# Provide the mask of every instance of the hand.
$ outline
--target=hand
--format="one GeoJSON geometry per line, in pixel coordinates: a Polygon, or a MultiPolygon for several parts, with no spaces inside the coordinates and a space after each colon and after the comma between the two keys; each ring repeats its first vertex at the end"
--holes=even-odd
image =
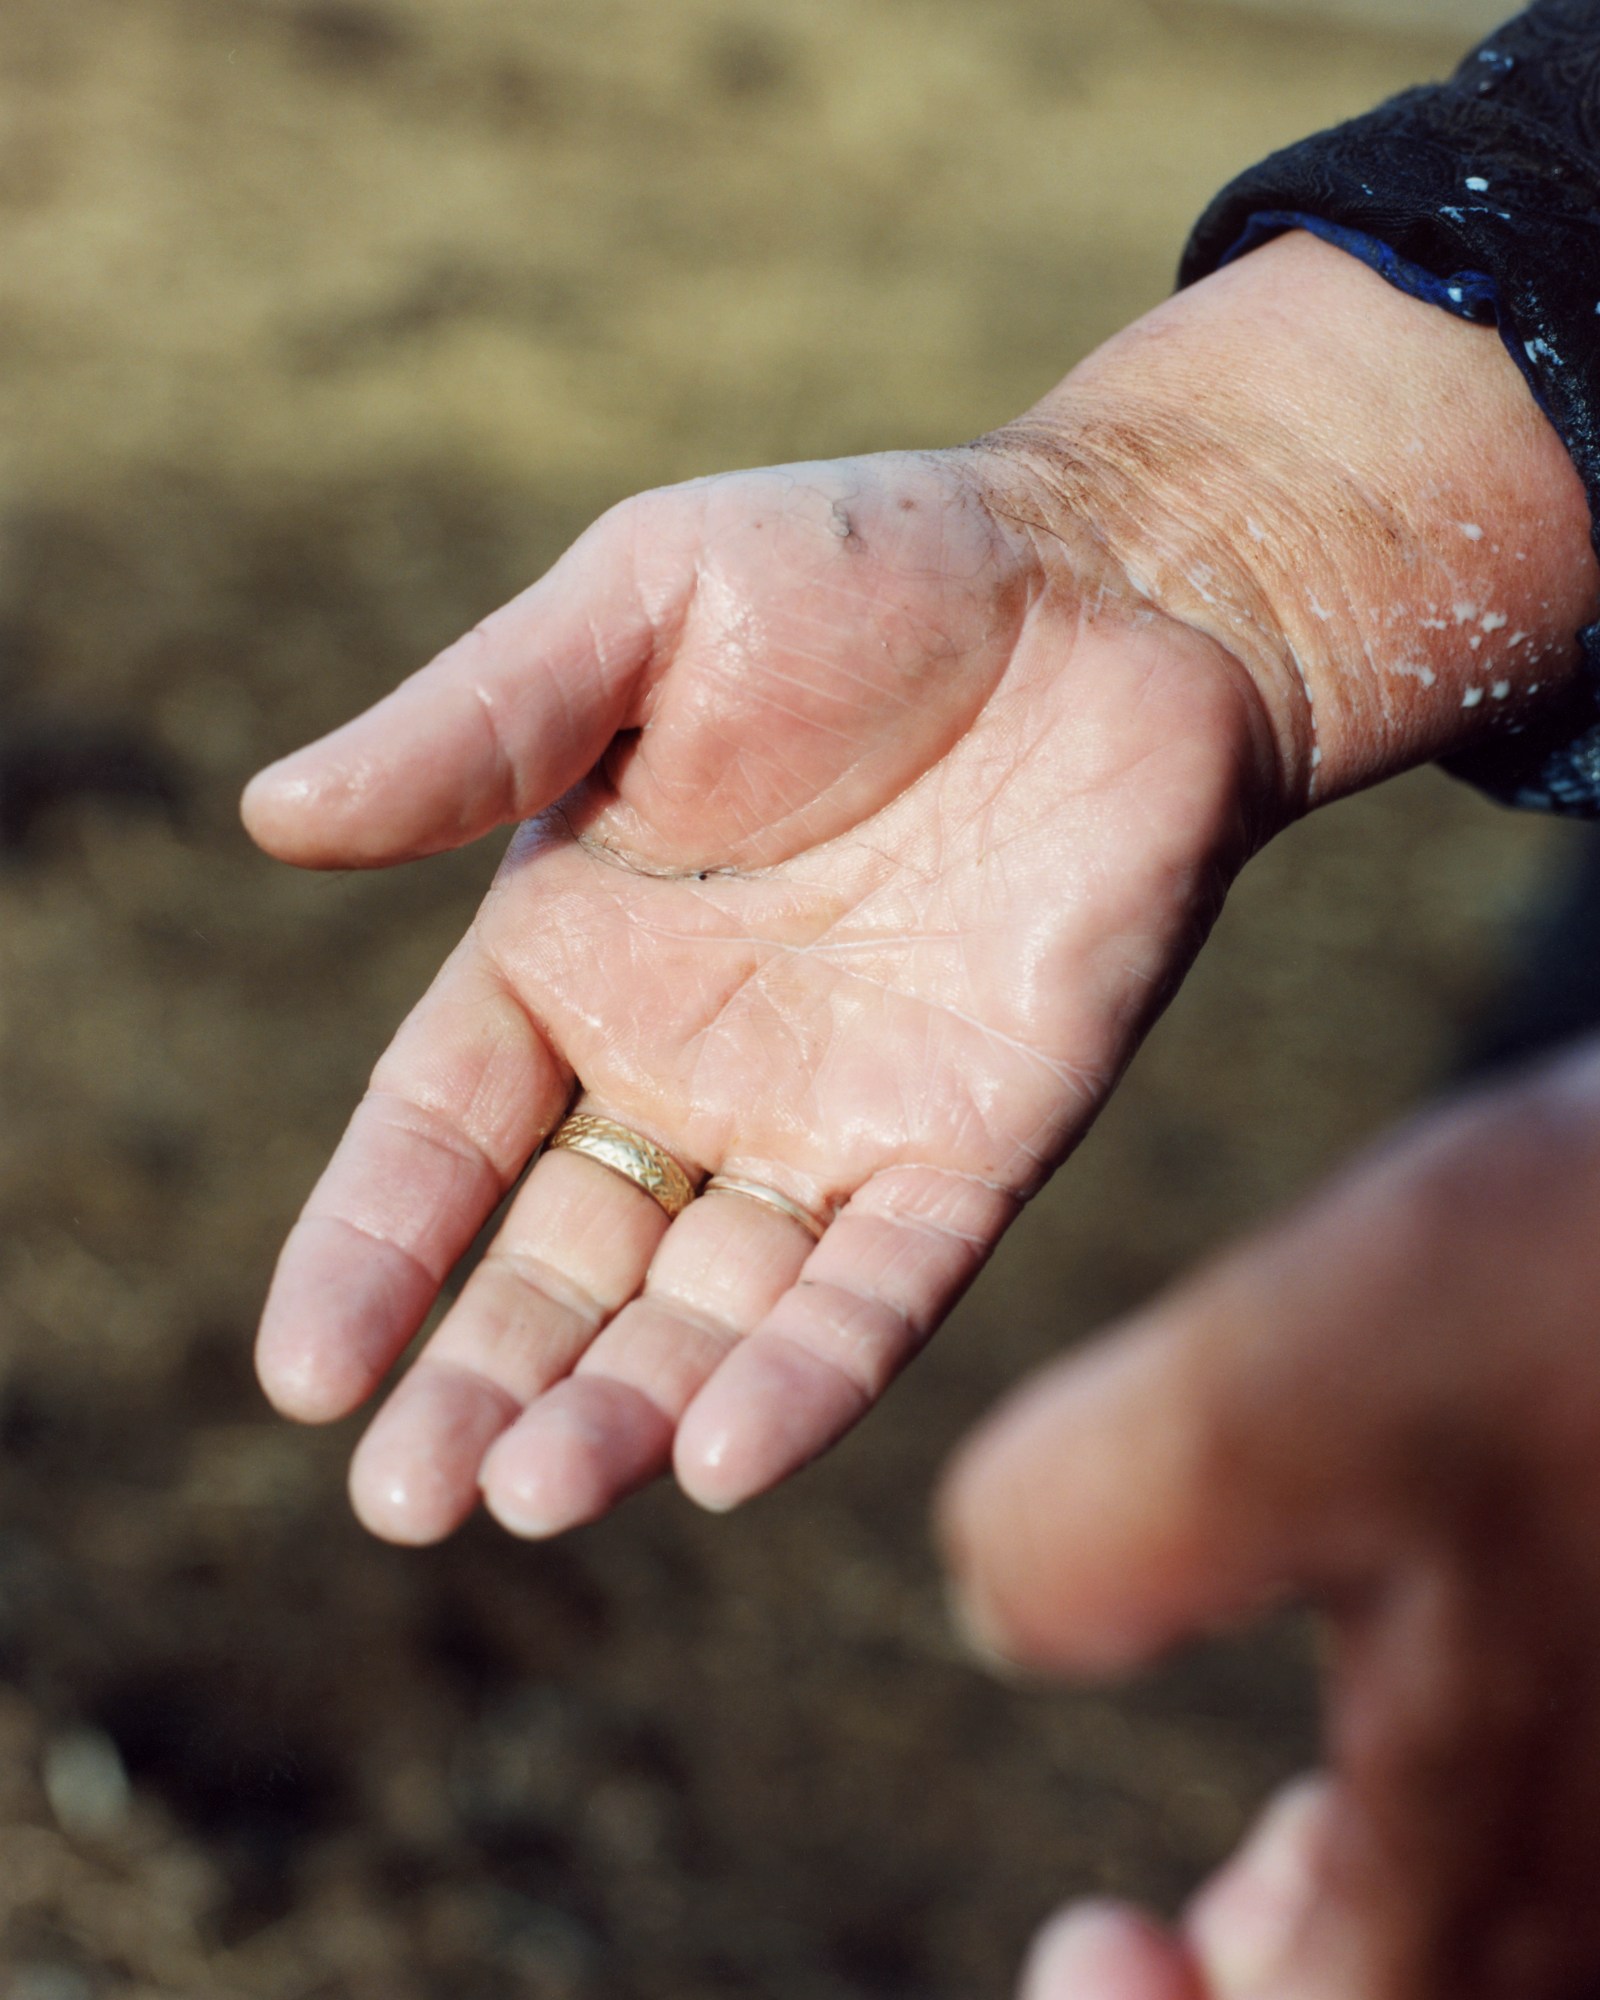
{"type": "Polygon", "coordinates": [[[668,1230],[652,1200],[586,1159],[545,1155],[517,1193],[493,1248],[366,1438],[352,1473],[357,1511],[379,1534],[421,1542],[449,1533],[479,1497],[518,1533],[547,1534],[596,1515],[671,1462],[695,1499],[726,1507],[774,1483],[840,1435],[927,1338],[1023,1202],[1082,1131],[1200,940],[1241,860],[1286,817],[1478,728],[1450,675],[1485,667],[1427,607],[1451,592],[1497,607],[1504,670],[1519,692],[1575,628],[1596,588],[1581,487],[1495,338],[1402,297],[1344,255],[1300,238],[1262,250],[1113,342],[1023,423],[972,449],[731,476],[642,497],[607,516],[539,583],[366,716],[254,781],[246,821],[269,850],[305,865],[385,864],[526,820],[472,930],[379,1065],[367,1098],[284,1250],[260,1335],[261,1376],[279,1407],[309,1421],[344,1415],[371,1393],[419,1326],[444,1277],[582,1084],[586,1104],[648,1134],[695,1171],[736,1171],[835,1219],[816,1248],[799,1224],[736,1195],[705,1195],[668,1230]],[[1527,553],[1460,530],[1464,490],[1484,514],[1545,523],[1527,553]]]}
{"type": "Polygon", "coordinates": [[[1068,1915],[1045,1936],[1023,1986],[1028,2000],[1579,2000],[1600,1974],[1600,1362],[1594,1302],[1600,1283],[1600,1042],[1554,1069],[1431,1118],[1289,1219],[1164,1298],[1097,1349],[1028,1384],[963,1451],[943,1495],[944,1534],[976,1628],[1000,1654],[1032,1667],[1099,1673],[1131,1667],[1182,1639],[1293,1596],[1319,1604],[1328,1625],[1328,1774],[1293,1788],[1169,1938],[1133,1913],[1097,1906],[1068,1915]]]}
{"type": "Polygon", "coordinates": [[[583,1079],[585,1102],[650,1133],[693,1169],[730,1169],[839,1215],[818,1248],[795,1222],[735,1195],[705,1195],[669,1229],[652,1199],[585,1158],[547,1154],[518,1193],[492,1249],[367,1438],[355,1467],[356,1506],[376,1531],[421,1541],[456,1526],[483,1488],[498,1517],[523,1533],[551,1532],[596,1513],[677,1455],[688,1488],[713,1505],[759,1489],[811,1456],[856,1418],[937,1323],[1017,1210],[1087,1121],[1244,855],[1264,736],[1251,683],[1223,651],[1005,516],[981,453],[739,475],[643,500],[604,521],[544,583],[318,758],[313,771],[397,771],[375,810],[359,776],[289,821],[331,846],[339,815],[406,848],[533,810],[465,942],[377,1069],[370,1094],[286,1249],[262,1331],[262,1373],[280,1405],[307,1418],[341,1414],[367,1396],[416,1328],[442,1279],[583,1079]],[[553,811],[537,811],[600,761],[597,773],[553,811]]]}

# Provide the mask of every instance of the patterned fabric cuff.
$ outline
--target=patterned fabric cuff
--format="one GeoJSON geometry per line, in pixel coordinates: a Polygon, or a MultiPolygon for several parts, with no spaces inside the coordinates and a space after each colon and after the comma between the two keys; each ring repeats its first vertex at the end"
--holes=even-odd
{"type": "MultiPolygon", "coordinates": [[[[1357,256],[1402,289],[1469,320],[1495,325],[1574,462],[1600,520],[1600,5],[1548,0],[1471,55],[1451,84],[1407,93],[1369,115],[1271,157],[1226,188],[1202,216],[1185,253],[1179,283],[1191,283],[1278,234],[1303,228],[1357,256]]],[[[1444,766],[1507,804],[1600,818],[1600,624],[1577,634],[1583,671],[1532,719],[1446,761],[1444,766]]]]}

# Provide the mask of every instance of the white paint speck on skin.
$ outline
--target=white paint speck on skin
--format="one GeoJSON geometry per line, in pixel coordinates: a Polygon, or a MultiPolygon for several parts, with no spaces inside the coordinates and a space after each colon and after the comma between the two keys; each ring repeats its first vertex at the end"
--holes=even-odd
{"type": "Polygon", "coordinates": [[[1493,684],[1491,691],[1492,697],[1497,701],[1504,701],[1509,695],[1511,691],[1511,682],[1502,680],[1493,684]]]}
{"type": "Polygon", "coordinates": [[[1473,601],[1463,600],[1455,603],[1452,608],[1455,621],[1458,625],[1464,624],[1476,618],[1479,614],[1479,607],[1473,601]]]}
{"type": "Polygon", "coordinates": [[[1461,705],[1465,709],[1475,708],[1483,701],[1483,690],[1479,687],[1473,686],[1466,689],[1463,695],[1461,705]]]}
{"type": "Polygon", "coordinates": [[[1478,633],[1474,633],[1468,641],[1470,649],[1476,651],[1481,648],[1483,641],[1482,635],[1478,633]]]}
{"type": "Polygon", "coordinates": [[[1486,633],[1492,633],[1505,627],[1508,623],[1508,617],[1503,613],[1485,613],[1480,621],[1482,630],[1486,633]]]}
{"type": "Polygon", "coordinates": [[[1507,642],[1509,647],[1514,648],[1528,640],[1529,635],[1520,630],[1511,634],[1507,642]]]}
{"type": "Polygon", "coordinates": [[[1464,522],[1459,525],[1464,536],[1469,540],[1475,542],[1482,540],[1484,531],[1480,525],[1472,522],[1464,522]]]}
{"type": "Polygon", "coordinates": [[[1333,614],[1314,597],[1310,597],[1308,601],[1308,607],[1312,615],[1321,622],[1328,622],[1333,614]]]}
{"type": "Polygon", "coordinates": [[[1289,658],[1300,687],[1306,706],[1306,720],[1309,727],[1312,747],[1307,777],[1306,798],[1308,805],[1315,800],[1317,791],[1318,766],[1322,760],[1318,740],[1318,723],[1315,695],[1303,662],[1292,645],[1289,649],[1289,658]]]}

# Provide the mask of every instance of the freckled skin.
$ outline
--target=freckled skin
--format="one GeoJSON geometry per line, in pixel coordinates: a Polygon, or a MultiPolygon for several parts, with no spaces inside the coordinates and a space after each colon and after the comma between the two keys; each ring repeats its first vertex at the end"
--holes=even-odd
{"type": "Polygon", "coordinates": [[[936,1327],[1026,1198],[1081,1133],[1205,934],[1235,869],[1276,829],[1310,804],[1462,743],[1515,709],[1530,668],[1553,681],[1600,592],[1577,478],[1495,337],[1401,296],[1340,251],[1290,237],[1203,283],[1111,342],[1019,422],[959,450],[736,474],[638,498],[604,517],[547,576],[365,716],[260,776],[245,797],[246,822],[268,850],[307,866],[383,865],[524,822],[475,923],[397,1037],[282,1255],[259,1339],[262,1380],[282,1409],[311,1421],[344,1415],[370,1395],[420,1325],[448,1271],[582,1085],[593,1107],[641,1130],[691,1167],[766,1182],[832,1221],[822,1242],[756,1201],[710,1193],[673,1224],[631,1184],[568,1152],[535,1164],[487,1258],[364,1440],[352,1476],[361,1517],[397,1541],[437,1540],[484,1498],[518,1533],[545,1534],[593,1516],[671,1464],[696,1499],[726,1507],[778,1481],[853,1424],[936,1327]],[[1475,660],[1440,605],[1502,615],[1533,643],[1475,660]],[[1461,521],[1526,526],[1526,564],[1461,533],[1461,521]],[[1462,702],[1490,669],[1513,686],[1506,705],[1462,702]]]}

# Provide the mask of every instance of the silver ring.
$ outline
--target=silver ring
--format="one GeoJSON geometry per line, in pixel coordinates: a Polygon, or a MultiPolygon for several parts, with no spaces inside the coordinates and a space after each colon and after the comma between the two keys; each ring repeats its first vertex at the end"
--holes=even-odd
{"type": "Polygon", "coordinates": [[[796,1222],[816,1240],[821,1240],[828,1222],[780,1191],[758,1182],[731,1175],[716,1174],[703,1185],[702,1193],[717,1191],[738,1195],[759,1202],[796,1222]]]}

